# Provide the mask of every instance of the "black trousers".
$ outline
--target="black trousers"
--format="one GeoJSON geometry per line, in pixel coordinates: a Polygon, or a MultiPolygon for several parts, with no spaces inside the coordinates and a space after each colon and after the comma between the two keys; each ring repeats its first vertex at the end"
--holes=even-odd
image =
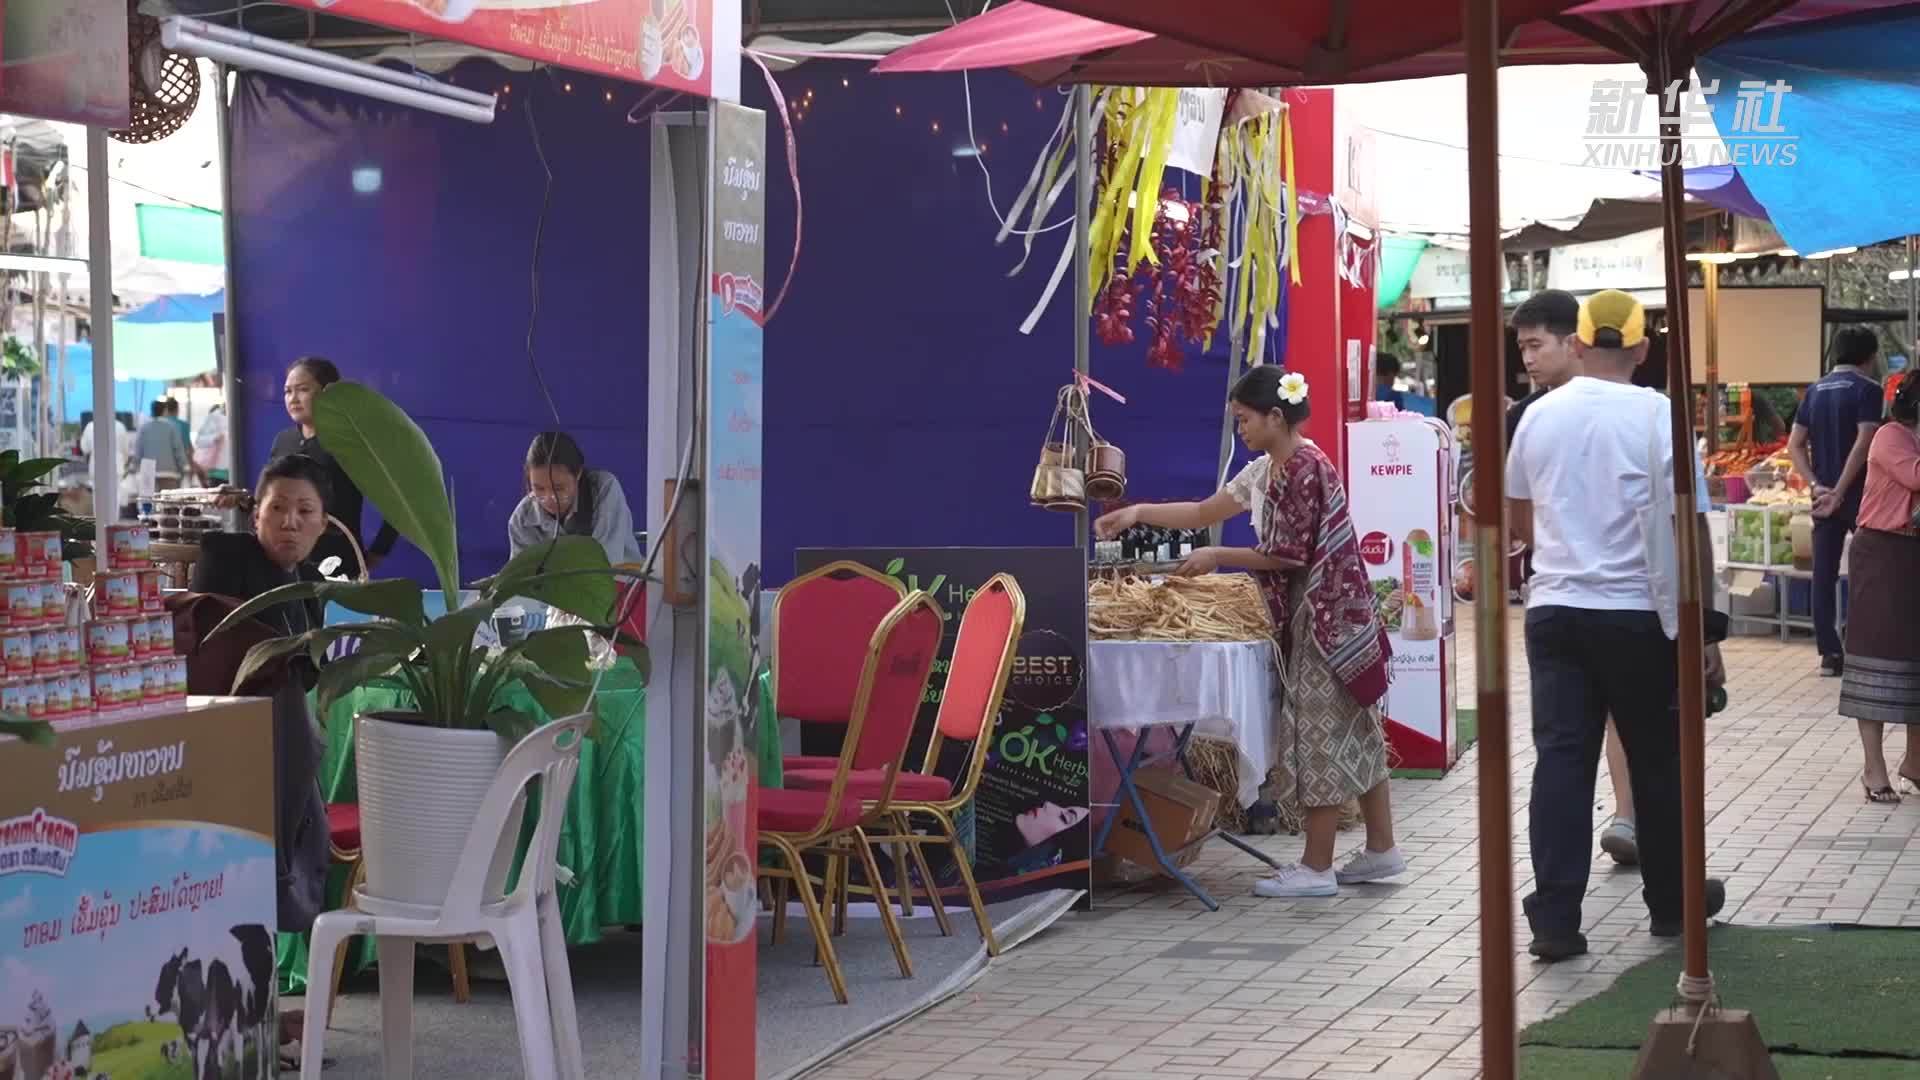
{"type": "Polygon", "coordinates": [[[1676,644],[1665,637],[1656,613],[1543,607],[1528,611],[1525,634],[1532,690],[1532,731],[1537,753],[1529,810],[1530,849],[1536,889],[1522,904],[1536,936],[1564,938],[1580,931],[1582,905],[1593,858],[1594,794],[1606,720],[1613,717],[1629,762],[1645,901],[1653,919],[1681,919],[1682,903],[1676,644]]]}
{"type": "Polygon", "coordinates": [[[1823,658],[1843,656],[1844,648],[1838,629],[1838,585],[1840,564],[1848,535],[1855,531],[1858,507],[1850,505],[1841,508],[1831,517],[1815,520],[1813,535],[1814,560],[1811,605],[1818,651],[1823,658]]]}

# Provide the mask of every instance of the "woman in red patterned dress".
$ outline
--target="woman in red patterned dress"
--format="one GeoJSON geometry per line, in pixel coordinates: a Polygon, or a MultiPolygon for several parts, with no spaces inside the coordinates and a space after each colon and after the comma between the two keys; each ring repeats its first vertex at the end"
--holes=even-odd
{"type": "Polygon", "coordinates": [[[1230,404],[1241,439],[1257,456],[1219,492],[1202,502],[1134,505],[1105,515],[1095,524],[1098,536],[1109,539],[1137,524],[1189,530],[1211,527],[1242,511],[1251,514],[1259,542],[1255,548],[1208,547],[1196,550],[1176,572],[1190,576],[1224,569],[1248,571],[1260,585],[1280,643],[1284,701],[1280,709],[1276,770],[1280,778],[1279,803],[1304,810],[1307,843],[1301,861],[1256,884],[1256,895],[1275,897],[1332,896],[1340,885],[1382,880],[1405,872],[1406,860],[1394,842],[1385,733],[1375,705],[1385,695],[1391,654],[1374,593],[1360,555],[1343,488],[1331,462],[1300,430],[1310,414],[1304,377],[1268,364],[1252,368],[1233,388],[1230,404]],[[1353,798],[1359,801],[1368,831],[1365,848],[1336,871],[1333,852],[1342,807],[1353,798]]]}

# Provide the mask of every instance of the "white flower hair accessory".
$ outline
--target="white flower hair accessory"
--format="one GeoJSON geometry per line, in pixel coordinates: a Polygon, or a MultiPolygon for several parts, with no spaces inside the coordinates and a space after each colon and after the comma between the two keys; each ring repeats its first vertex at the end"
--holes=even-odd
{"type": "Polygon", "coordinates": [[[1308,394],[1308,384],[1304,377],[1296,371],[1283,376],[1279,384],[1279,397],[1288,404],[1297,406],[1305,402],[1308,394]]]}

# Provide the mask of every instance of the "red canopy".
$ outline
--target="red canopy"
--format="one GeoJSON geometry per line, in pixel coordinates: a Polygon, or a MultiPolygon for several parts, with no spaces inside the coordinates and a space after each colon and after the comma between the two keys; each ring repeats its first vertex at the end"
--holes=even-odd
{"type": "MultiPolygon", "coordinates": [[[[1186,0],[1178,4],[1147,4],[1132,0],[1036,0],[1045,6],[1294,69],[1293,83],[1385,81],[1462,73],[1466,68],[1458,8],[1450,4],[1410,5],[1392,0],[1325,0],[1319,3],[1270,3],[1263,0],[1186,0]]],[[[1675,42],[1687,60],[1735,34],[1871,10],[1914,5],[1915,0],[1625,0],[1592,0],[1584,4],[1527,0],[1503,0],[1501,65],[1635,63],[1651,68],[1656,31],[1653,8],[1683,8],[1688,30],[1675,42]],[[1755,20],[1766,7],[1775,10],[1755,20]]]]}
{"type": "Polygon", "coordinates": [[[1019,0],[1011,1],[896,51],[875,66],[876,72],[948,71],[1009,68],[1037,85],[1072,83],[1145,86],[1261,86],[1300,82],[1300,72],[1207,48],[1019,0]]]}

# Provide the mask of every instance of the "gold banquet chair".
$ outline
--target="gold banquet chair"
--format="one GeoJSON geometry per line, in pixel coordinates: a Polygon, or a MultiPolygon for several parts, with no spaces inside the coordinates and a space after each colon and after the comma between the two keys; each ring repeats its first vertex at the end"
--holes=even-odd
{"type": "MultiPolygon", "coordinates": [[[[910,915],[913,889],[905,856],[909,856],[925,887],[942,934],[951,936],[952,929],[922,847],[939,843],[950,850],[989,956],[1000,953],[966,850],[959,840],[952,816],[974,798],[984,769],[1025,621],[1025,598],[1014,578],[1002,572],[979,588],[963,613],[935,725],[920,771],[903,773],[896,778],[865,770],[844,778],[846,792],[863,800],[868,814],[883,814],[893,831],[866,835],[867,842],[892,848],[904,910],[910,915]],[[957,782],[938,775],[937,771],[947,740],[972,744],[957,782]],[[931,834],[914,833],[910,822],[916,813],[932,820],[939,830],[931,834]]],[[[783,781],[789,788],[818,790],[842,781],[827,759],[792,759],[783,781]]],[[[842,905],[847,890],[839,886],[842,905]]]]}

